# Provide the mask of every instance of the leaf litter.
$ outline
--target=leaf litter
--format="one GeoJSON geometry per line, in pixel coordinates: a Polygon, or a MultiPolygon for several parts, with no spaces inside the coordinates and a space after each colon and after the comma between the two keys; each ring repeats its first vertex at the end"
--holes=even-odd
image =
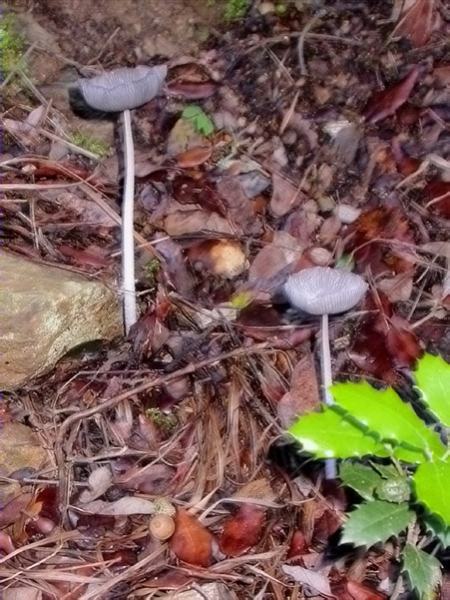
{"type": "MultiPolygon", "coordinates": [[[[400,386],[425,348],[450,358],[448,221],[449,215],[448,78],[448,15],[439,3],[414,0],[403,4],[363,3],[339,10],[327,1],[318,20],[309,3],[289,3],[286,13],[258,11],[258,3],[232,27],[209,38],[198,58],[170,62],[165,92],[132,114],[137,150],[135,235],[137,281],[141,317],[128,337],[106,346],[85,348],[58,363],[50,375],[2,400],[2,440],[8,460],[0,462],[0,574],[5,598],[138,598],[205,582],[222,582],[241,599],[297,597],[301,589],[318,597],[366,600],[407,596],[395,587],[401,570],[386,545],[329,562],[333,536],[344,521],[350,500],[330,489],[319,470],[288,448],[281,435],[296,415],[318,405],[320,394],[314,338],[320,324],[315,318],[291,311],[276,296],[288,276],[310,266],[350,265],[371,284],[360,309],[330,319],[334,377],[353,375],[400,386]],[[174,512],[174,533],[166,543],[149,533],[149,518],[167,503],[174,512]]],[[[0,185],[3,247],[36,260],[72,267],[120,286],[120,193],[115,162],[70,147],[59,162],[52,158],[61,135],[58,109],[38,98],[32,107],[7,96],[2,101],[4,138],[0,185]]],[[[107,53],[102,68],[118,66],[107,53]]]]}

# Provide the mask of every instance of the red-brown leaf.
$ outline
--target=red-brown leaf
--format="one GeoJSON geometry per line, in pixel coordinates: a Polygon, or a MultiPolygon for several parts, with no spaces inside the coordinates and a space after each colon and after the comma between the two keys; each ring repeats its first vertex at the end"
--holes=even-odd
{"type": "Polygon", "coordinates": [[[230,517],[226,522],[222,533],[219,540],[219,545],[222,552],[228,556],[238,556],[242,554],[247,550],[258,543],[262,536],[265,517],[265,510],[252,504],[243,504],[234,516],[230,517]]]}
{"type": "Polygon", "coordinates": [[[215,94],[217,86],[213,81],[205,82],[172,81],[174,82],[169,83],[167,87],[169,94],[182,97],[188,99],[201,99],[208,98],[215,94]]]}
{"type": "Polygon", "coordinates": [[[419,70],[416,65],[403,80],[385,90],[374,93],[368,102],[364,110],[364,117],[370,123],[375,123],[384,119],[389,116],[393,115],[408,99],[413,89],[419,74],[419,70]]]}
{"type": "Polygon", "coordinates": [[[428,41],[434,26],[435,0],[415,0],[415,2],[409,7],[401,18],[394,30],[393,36],[403,36],[408,38],[414,47],[423,47],[428,41]]]}
{"type": "Polygon", "coordinates": [[[206,567],[210,565],[212,558],[212,545],[213,537],[209,531],[201,524],[197,518],[191,515],[186,510],[179,510],[175,518],[176,526],[175,532],[170,541],[170,548],[179,560],[197,566],[206,567]]]}
{"type": "Polygon", "coordinates": [[[291,540],[287,558],[292,559],[298,559],[294,561],[290,561],[291,564],[302,564],[301,556],[308,552],[308,545],[304,533],[300,530],[296,530],[293,535],[291,540]]]}
{"type": "Polygon", "coordinates": [[[425,195],[428,201],[427,205],[430,211],[443,218],[450,219],[450,182],[434,180],[427,184],[427,185],[424,189],[425,195]]]}
{"type": "Polygon", "coordinates": [[[188,150],[177,156],[177,162],[179,167],[184,168],[190,168],[195,167],[201,165],[207,161],[211,157],[212,151],[212,146],[210,145],[208,146],[200,146],[192,148],[188,150]]]}
{"type": "Polygon", "coordinates": [[[379,593],[369,587],[355,581],[348,580],[346,585],[347,591],[354,600],[385,600],[385,595],[379,593]]]}

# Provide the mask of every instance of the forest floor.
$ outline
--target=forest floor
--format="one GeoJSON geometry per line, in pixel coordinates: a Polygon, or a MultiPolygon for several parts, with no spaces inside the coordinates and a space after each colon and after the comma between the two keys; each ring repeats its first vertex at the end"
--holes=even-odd
{"type": "MultiPolygon", "coordinates": [[[[333,378],[339,381],[365,379],[376,386],[392,385],[407,400],[415,361],[426,351],[450,360],[450,128],[450,14],[444,4],[429,0],[354,2],[252,2],[244,17],[225,23],[222,4],[191,0],[96,0],[16,0],[6,3],[23,40],[24,59],[15,68],[6,63],[1,108],[0,200],[2,249],[38,262],[60,266],[113,286],[120,298],[122,158],[119,123],[74,115],[66,90],[78,80],[120,66],[168,64],[168,75],[161,94],[132,113],[136,153],[136,273],[140,317],[128,336],[75,349],[45,374],[4,395],[0,415],[4,436],[16,422],[29,428],[29,445],[46,449],[30,457],[11,436],[0,448],[16,457],[6,472],[0,456],[0,593],[2,600],[196,598],[377,600],[413,598],[399,558],[404,534],[367,549],[338,546],[339,533],[356,498],[338,482],[324,479],[322,462],[305,458],[285,432],[299,415],[321,406],[319,318],[290,311],[279,292],[289,275],[314,266],[351,268],[366,279],[369,289],[359,306],[329,319],[333,378]],[[176,528],[165,535],[155,530],[154,505],[162,509],[161,525],[176,528]]],[[[450,581],[444,573],[439,597],[450,599],[450,581]]],[[[446,554],[436,553],[445,567],[446,554]]]]}

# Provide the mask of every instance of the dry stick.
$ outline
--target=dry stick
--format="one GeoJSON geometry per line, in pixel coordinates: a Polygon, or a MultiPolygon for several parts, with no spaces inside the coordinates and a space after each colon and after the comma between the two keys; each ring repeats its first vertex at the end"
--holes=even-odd
{"type": "MultiPolygon", "coordinates": [[[[82,410],[67,417],[60,427],[55,442],[55,453],[60,482],[60,498],[66,498],[68,492],[66,483],[65,474],[66,462],[63,447],[69,428],[80,420],[91,417],[96,414],[112,408],[121,402],[135,396],[140,393],[169,382],[180,377],[191,374],[200,369],[214,364],[218,362],[246,354],[259,353],[261,350],[268,349],[266,341],[247,348],[238,348],[215,357],[209,358],[192,365],[189,365],[172,373],[157,377],[153,380],[139,385],[132,389],[111,398],[106,399],[103,403],[99,404],[88,409],[82,410]]],[[[65,506],[60,506],[61,514],[65,516],[65,506]]]]}
{"type": "Polygon", "coordinates": [[[312,28],[323,15],[324,17],[324,11],[322,10],[312,17],[308,23],[305,26],[300,34],[297,45],[298,57],[301,76],[307,76],[307,70],[304,55],[304,46],[307,35],[312,28]]]}

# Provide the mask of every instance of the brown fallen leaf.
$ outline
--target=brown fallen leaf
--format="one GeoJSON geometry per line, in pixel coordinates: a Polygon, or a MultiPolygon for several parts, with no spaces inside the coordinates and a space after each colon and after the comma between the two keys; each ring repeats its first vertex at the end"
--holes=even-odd
{"type": "Polygon", "coordinates": [[[169,236],[177,236],[187,234],[210,232],[225,234],[231,234],[235,233],[234,228],[229,221],[214,213],[210,213],[203,210],[192,210],[188,211],[176,211],[166,216],[163,222],[164,229],[169,236]]]}
{"type": "Polygon", "coordinates": [[[170,95],[182,97],[183,98],[192,100],[209,98],[215,94],[217,90],[217,85],[212,81],[200,82],[178,81],[173,81],[167,85],[167,90],[170,95]]]}
{"type": "Polygon", "coordinates": [[[436,4],[435,0],[414,0],[412,4],[404,11],[392,34],[393,37],[405,37],[409,39],[414,47],[423,47],[428,41],[435,25],[435,16],[436,4]]]}
{"type": "Polygon", "coordinates": [[[424,189],[425,198],[428,200],[426,206],[431,212],[443,218],[450,219],[450,182],[446,182],[437,180],[433,180],[426,185],[424,189]]]}
{"type": "Polygon", "coordinates": [[[206,146],[199,146],[191,148],[180,154],[176,157],[177,161],[179,167],[184,168],[190,168],[198,166],[208,161],[211,156],[212,152],[212,145],[206,146]]]}
{"type": "Polygon", "coordinates": [[[407,101],[413,89],[419,75],[419,68],[415,65],[407,76],[396,84],[382,91],[375,92],[369,100],[363,112],[364,117],[366,121],[373,124],[384,119],[389,116],[393,115],[396,111],[401,106],[407,101]]]}
{"type": "Polygon", "coordinates": [[[233,557],[241,555],[250,548],[256,545],[262,537],[265,520],[266,510],[253,504],[242,504],[238,511],[225,522],[224,527],[219,539],[219,545],[220,549],[225,555],[233,557]]]}
{"type": "Polygon", "coordinates": [[[175,518],[176,528],[174,533],[170,540],[170,549],[177,557],[181,561],[194,565],[202,567],[207,567],[211,564],[212,558],[212,545],[213,537],[209,531],[205,528],[195,516],[190,515],[186,510],[178,510],[175,518]]]}
{"type": "Polygon", "coordinates": [[[272,184],[273,188],[272,195],[269,206],[272,214],[277,217],[280,217],[285,215],[295,207],[299,205],[303,199],[303,195],[300,190],[284,177],[276,173],[274,173],[272,177],[272,184]]]}
{"type": "Polygon", "coordinates": [[[302,252],[302,246],[299,241],[288,233],[283,231],[275,231],[271,242],[260,250],[251,263],[248,276],[249,282],[260,282],[259,288],[264,287],[260,284],[264,280],[269,280],[280,272],[290,264],[300,259],[302,252]]]}
{"type": "Polygon", "coordinates": [[[385,600],[386,596],[377,592],[372,588],[364,585],[356,581],[348,580],[346,585],[347,591],[354,600],[385,600]]]}
{"type": "Polygon", "coordinates": [[[277,404],[277,413],[282,426],[285,428],[289,427],[298,416],[316,409],[320,406],[320,396],[317,375],[313,358],[311,352],[308,351],[295,366],[291,377],[290,388],[277,404]]]}

